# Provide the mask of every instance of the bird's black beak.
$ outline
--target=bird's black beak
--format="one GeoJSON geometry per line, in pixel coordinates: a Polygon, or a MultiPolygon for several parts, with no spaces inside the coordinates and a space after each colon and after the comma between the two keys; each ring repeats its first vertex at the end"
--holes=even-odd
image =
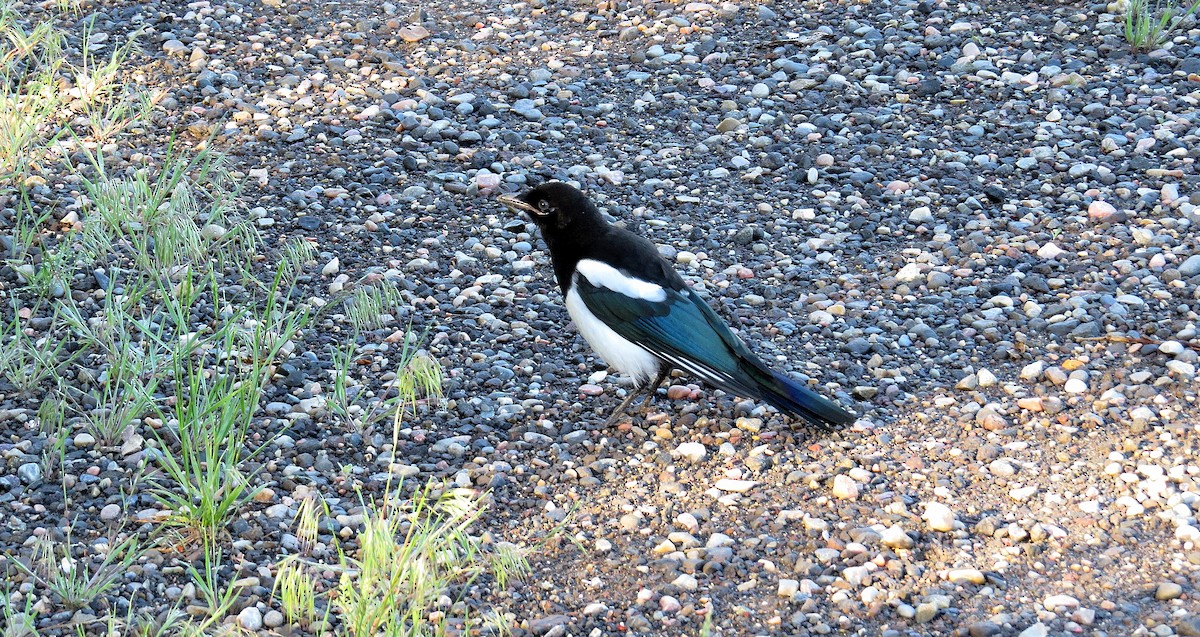
{"type": "Polygon", "coordinates": [[[538,217],[542,217],[547,215],[534,206],[514,196],[508,195],[500,195],[497,200],[502,204],[515,211],[525,212],[527,214],[538,217]]]}

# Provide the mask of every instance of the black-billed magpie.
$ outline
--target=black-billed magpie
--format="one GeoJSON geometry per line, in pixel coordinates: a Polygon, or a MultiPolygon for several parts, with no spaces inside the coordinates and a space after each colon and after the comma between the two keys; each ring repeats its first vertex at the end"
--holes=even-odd
{"type": "Polygon", "coordinates": [[[732,394],[755,398],[824,429],[853,422],[856,416],[782,374],[768,368],[688,285],[647,239],[606,222],[596,207],[577,188],[555,180],[540,185],[519,196],[499,196],[500,203],[526,214],[541,228],[568,312],[584,338],[608,365],[632,377],[639,389],[631,393],[607,421],[612,424],[639,392],[648,389],[651,395],[674,368],[693,374],[707,383],[732,394]]]}

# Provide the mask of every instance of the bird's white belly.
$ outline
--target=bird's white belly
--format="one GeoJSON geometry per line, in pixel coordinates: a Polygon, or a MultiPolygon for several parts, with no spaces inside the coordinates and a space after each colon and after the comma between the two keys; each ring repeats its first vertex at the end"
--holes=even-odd
{"type": "Polygon", "coordinates": [[[605,324],[590,311],[576,290],[572,288],[566,295],[566,308],[579,331],[595,352],[610,366],[630,376],[639,385],[655,377],[658,372],[660,363],[658,359],[648,351],[619,335],[605,324]]]}

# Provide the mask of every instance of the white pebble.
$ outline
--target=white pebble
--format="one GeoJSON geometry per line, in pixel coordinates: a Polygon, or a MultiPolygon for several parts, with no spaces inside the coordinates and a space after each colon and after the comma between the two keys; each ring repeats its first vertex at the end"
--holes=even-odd
{"type": "Polygon", "coordinates": [[[707,450],[703,444],[695,442],[683,442],[676,449],[676,454],[680,457],[690,462],[695,463],[699,462],[705,458],[707,454],[707,450]]]}
{"type": "Polygon", "coordinates": [[[724,478],[717,481],[714,485],[719,490],[730,492],[743,493],[749,491],[759,484],[757,481],[740,480],[724,478]]]}
{"type": "Polygon", "coordinates": [[[237,619],[241,627],[249,631],[257,631],[263,627],[263,618],[261,613],[255,606],[251,606],[244,609],[238,614],[237,619]]]}
{"type": "Polygon", "coordinates": [[[335,257],[322,268],[321,273],[322,275],[329,276],[337,273],[340,268],[340,262],[337,256],[335,257]]]}
{"type": "Polygon", "coordinates": [[[1080,602],[1076,598],[1063,594],[1048,596],[1043,602],[1043,606],[1048,610],[1053,611],[1057,608],[1062,607],[1073,609],[1078,608],[1080,602]]]}
{"type": "Polygon", "coordinates": [[[1028,487],[1021,487],[1010,490],[1009,494],[1011,498],[1017,501],[1023,501],[1028,499],[1034,495],[1037,491],[1037,487],[1030,486],[1028,487]]]}
{"type": "Polygon", "coordinates": [[[915,263],[909,263],[902,267],[895,276],[898,281],[905,282],[911,282],[919,280],[921,278],[921,274],[919,265],[915,263]]]}
{"type": "Polygon", "coordinates": [[[789,599],[794,597],[797,593],[799,589],[799,581],[792,579],[780,579],[778,586],[777,595],[789,599]]]}
{"type": "Polygon", "coordinates": [[[698,581],[696,577],[686,573],[678,576],[672,583],[675,586],[683,590],[692,591],[696,590],[698,587],[698,581]]]}
{"type": "Polygon", "coordinates": [[[1164,342],[1159,345],[1159,351],[1168,355],[1174,356],[1182,353],[1185,349],[1184,345],[1177,341],[1170,340],[1164,342]]]}
{"type": "Polygon", "coordinates": [[[833,478],[832,493],[835,497],[842,499],[854,499],[858,497],[860,491],[857,482],[853,479],[846,475],[838,475],[833,478]]]}
{"type": "Polygon", "coordinates": [[[898,525],[894,525],[884,530],[881,534],[881,543],[891,548],[912,548],[915,544],[912,538],[898,525]]]}
{"type": "Polygon", "coordinates": [[[954,530],[956,521],[956,515],[951,509],[942,503],[934,502],[930,502],[925,505],[925,511],[923,517],[928,524],[930,528],[936,531],[948,532],[954,530]]]}
{"type": "Polygon", "coordinates": [[[1065,253],[1066,251],[1060,248],[1052,242],[1048,242],[1037,251],[1037,256],[1038,256],[1044,259],[1053,259],[1065,253]]]}

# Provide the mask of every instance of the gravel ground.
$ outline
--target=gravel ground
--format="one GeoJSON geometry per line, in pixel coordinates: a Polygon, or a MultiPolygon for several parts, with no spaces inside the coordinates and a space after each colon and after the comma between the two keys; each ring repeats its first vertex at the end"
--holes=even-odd
{"type": "MultiPolygon", "coordinates": [[[[193,143],[211,133],[248,183],[241,197],[270,241],[311,237],[322,255],[306,294],[321,299],[364,275],[398,278],[407,300],[397,319],[431,327],[428,349],[447,370],[446,401],[402,431],[400,453],[414,476],[491,489],[493,504],[482,526],[498,539],[532,543],[564,519],[572,537],[534,555],[534,576],[506,591],[480,587],[478,603],[511,613],[514,635],[697,634],[706,612],[721,635],[1200,635],[1200,422],[1195,415],[1200,299],[1200,115],[1200,28],[1189,18],[1168,47],[1149,55],[1130,55],[1115,5],[1077,3],[811,2],[529,1],[492,8],[476,2],[115,2],[84,10],[116,41],[141,28],[143,79],[169,92],[137,152],[159,158],[169,132],[193,143]],[[677,378],[646,413],[608,431],[599,426],[628,387],[591,354],[569,324],[540,238],[493,200],[537,177],[575,180],[619,222],[648,236],[759,354],[805,376],[863,416],[850,430],[820,437],[766,409],[677,378]]],[[[265,438],[289,423],[259,477],[271,489],[232,525],[234,574],[259,578],[237,609],[265,635],[287,630],[253,623],[272,610],[270,566],[288,551],[287,523],[304,491],[319,490],[343,517],[356,505],[346,474],[370,493],[381,490],[388,433],[347,431],[310,399],[325,380],[323,346],[339,336],[334,321],[311,332],[288,377],[269,390],[265,438]]],[[[0,402],[5,441],[0,544],[9,553],[62,515],[61,486],[28,468],[44,443],[23,427],[37,400],[9,395],[0,402]]],[[[85,441],[68,452],[78,533],[103,526],[105,513],[153,509],[153,499],[120,491],[133,469],[124,451],[93,447],[85,441]]],[[[152,553],[141,598],[165,608],[180,595],[178,557],[152,553]]],[[[385,380],[392,326],[369,337],[362,381],[377,386],[385,380]]]]}

